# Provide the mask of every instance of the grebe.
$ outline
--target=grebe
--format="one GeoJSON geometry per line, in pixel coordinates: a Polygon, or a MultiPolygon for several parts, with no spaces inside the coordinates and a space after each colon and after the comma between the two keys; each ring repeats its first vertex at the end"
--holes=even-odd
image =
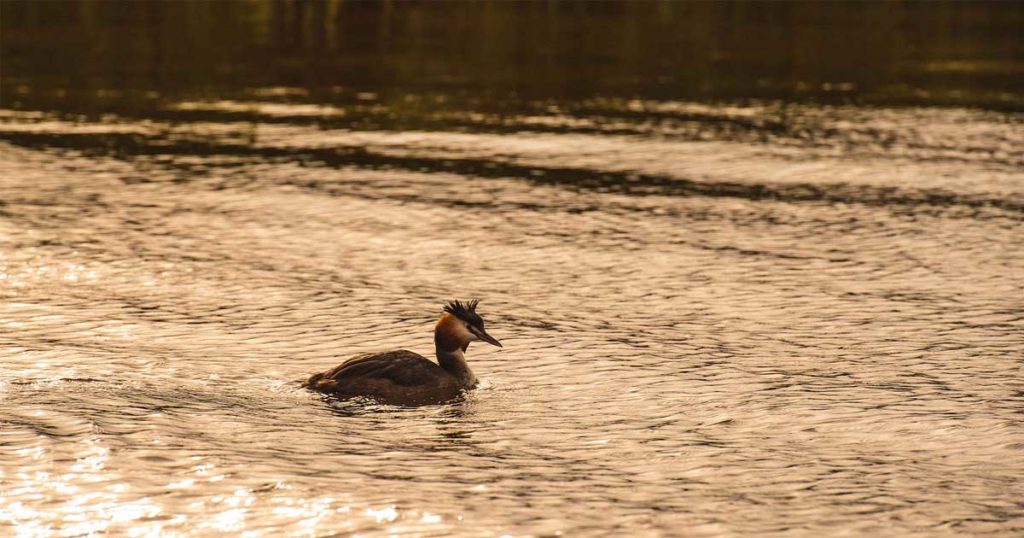
{"type": "Polygon", "coordinates": [[[459,396],[462,391],[474,388],[478,382],[466,362],[464,354],[471,342],[481,341],[500,347],[502,343],[485,332],[483,319],[476,313],[478,299],[466,302],[452,301],[443,306],[443,313],[436,325],[434,333],[435,348],[438,364],[418,354],[405,350],[397,350],[357,355],[330,370],[312,375],[303,386],[309,389],[333,395],[341,398],[368,397],[384,403],[403,405],[414,405],[445,402],[459,396]]]}

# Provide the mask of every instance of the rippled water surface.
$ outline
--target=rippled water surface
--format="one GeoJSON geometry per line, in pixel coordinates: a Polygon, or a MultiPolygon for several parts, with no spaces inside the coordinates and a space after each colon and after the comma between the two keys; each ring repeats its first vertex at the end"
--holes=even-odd
{"type": "MultiPolygon", "coordinates": [[[[49,65],[15,58],[0,107],[0,536],[328,536],[333,535],[618,536],[1020,536],[1024,530],[1024,118],[1013,106],[972,108],[740,99],[702,100],[618,94],[554,99],[405,88],[262,85],[206,92],[67,87],[29,71],[49,65]],[[481,297],[480,310],[504,349],[473,345],[467,356],[483,386],[454,403],[414,409],[329,400],[299,388],[299,381],[356,353],[400,347],[432,355],[431,331],[445,299],[481,297]]],[[[171,50],[111,64],[113,70],[154,75],[130,62],[177,62],[171,50]]],[[[23,5],[4,4],[9,21],[49,20],[23,5]]],[[[103,3],[85,3],[82,28],[103,23],[103,3]]],[[[37,39],[5,25],[15,46],[37,39]]]]}
{"type": "Polygon", "coordinates": [[[220,114],[218,121],[171,121],[108,116],[97,119],[8,110],[0,123],[2,196],[0,439],[4,448],[1,518],[19,534],[122,532],[167,534],[216,531],[298,535],[337,532],[511,535],[597,532],[712,535],[833,533],[1012,534],[1024,531],[1022,393],[1024,209],[1020,116],[963,110],[790,107],[784,124],[771,106],[713,106],[679,102],[589,102],[587,115],[469,116],[475,131],[372,130],[304,124],[310,107],[255,101],[175,104],[165,113],[203,108],[220,114]],[[444,298],[483,297],[482,310],[505,349],[472,347],[469,357],[484,386],[458,403],[415,409],[332,402],[297,388],[298,379],[358,352],[399,346],[430,354],[432,323],[444,298]],[[662,115],[657,124],[632,117],[637,110],[662,115]]]}

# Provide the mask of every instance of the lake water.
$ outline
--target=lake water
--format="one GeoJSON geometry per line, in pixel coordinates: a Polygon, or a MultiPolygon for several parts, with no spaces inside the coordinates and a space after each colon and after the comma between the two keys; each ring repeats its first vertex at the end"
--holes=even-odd
{"type": "Polygon", "coordinates": [[[1020,4],[805,5],[543,4],[342,5],[249,3],[3,4],[4,66],[0,141],[0,536],[119,536],[405,536],[824,536],[1014,536],[1024,533],[1024,129],[1019,39],[1008,28],[1022,19],[1020,4]],[[474,344],[467,355],[482,385],[459,402],[415,409],[332,401],[299,388],[299,381],[356,353],[400,347],[432,355],[432,326],[445,299],[482,298],[480,310],[503,349],[474,344]],[[895,51],[878,39],[903,42],[952,25],[960,39],[938,37],[895,51]],[[863,34],[875,65],[860,69],[848,38],[863,34]],[[484,42],[460,53],[457,29],[484,42]],[[674,39],[690,47],[658,57],[656,48],[674,39]],[[692,81],[681,70],[713,57],[692,81]]]}

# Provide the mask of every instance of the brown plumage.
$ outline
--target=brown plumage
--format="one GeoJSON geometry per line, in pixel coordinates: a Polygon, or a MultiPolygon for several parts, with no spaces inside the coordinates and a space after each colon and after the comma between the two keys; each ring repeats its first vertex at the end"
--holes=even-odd
{"type": "Polygon", "coordinates": [[[465,360],[464,354],[470,342],[479,340],[501,347],[500,343],[484,331],[484,321],[475,311],[478,301],[464,303],[454,301],[447,304],[435,328],[435,349],[439,363],[433,362],[418,354],[405,350],[398,350],[358,355],[330,370],[313,375],[305,382],[304,387],[341,398],[368,397],[384,403],[404,405],[418,405],[444,402],[456,398],[464,391],[476,387],[477,381],[465,360]]]}

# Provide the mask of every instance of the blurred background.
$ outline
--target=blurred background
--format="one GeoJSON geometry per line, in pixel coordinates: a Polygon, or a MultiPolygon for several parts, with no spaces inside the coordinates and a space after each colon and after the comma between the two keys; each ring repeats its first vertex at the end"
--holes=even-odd
{"type": "Polygon", "coordinates": [[[378,91],[384,100],[399,99],[406,93],[434,92],[493,106],[521,99],[571,100],[597,96],[713,100],[750,98],[829,103],[959,105],[1010,108],[1022,107],[1024,9],[1019,2],[619,2],[431,2],[255,1],[237,2],[6,2],[3,9],[4,99],[7,105],[99,108],[145,105],[149,100],[173,97],[228,97],[251,88],[284,86],[301,88],[321,100],[338,100],[355,91],[378,91]]]}

